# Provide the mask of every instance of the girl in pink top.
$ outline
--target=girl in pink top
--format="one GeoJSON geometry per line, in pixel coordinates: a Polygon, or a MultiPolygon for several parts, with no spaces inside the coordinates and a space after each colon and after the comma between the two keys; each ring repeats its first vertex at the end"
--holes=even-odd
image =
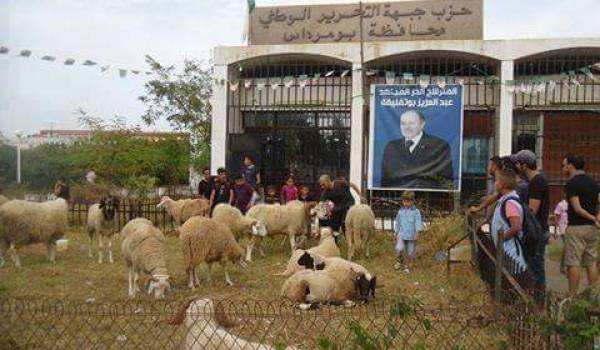
{"type": "Polygon", "coordinates": [[[568,202],[563,198],[557,205],[554,211],[555,217],[556,230],[555,234],[558,239],[564,239],[565,232],[568,224],[568,202]]]}
{"type": "Polygon", "coordinates": [[[298,197],[298,190],[294,183],[294,178],[291,176],[289,176],[286,181],[286,184],[282,187],[281,192],[281,198],[282,204],[285,204],[290,201],[296,200],[298,197]]]}

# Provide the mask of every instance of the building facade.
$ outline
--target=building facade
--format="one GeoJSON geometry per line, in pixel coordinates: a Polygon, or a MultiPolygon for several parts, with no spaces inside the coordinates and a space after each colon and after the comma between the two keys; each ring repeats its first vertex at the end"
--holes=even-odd
{"type": "MultiPolygon", "coordinates": [[[[366,190],[369,136],[369,94],[371,85],[390,83],[390,72],[394,73],[394,83],[415,83],[414,77],[426,76],[435,84],[441,77],[447,84],[458,83],[464,84],[463,199],[474,196],[486,188],[486,161],[493,155],[507,155],[526,148],[534,151],[552,186],[552,202],[558,201],[565,179],[561,173],[561,158],[567,151],[584,155],[589,173],[600,181],[600,83],[590,71],[582,72],[581,68],[600,63],[600,38],[497,40],[448,40],[278,45],[256,45],[216,48],[215,53],[211,167],[227,166],[234,174],[239,168],[243,155],[250,154],[257,158],[266,183],[279,185],[290,172],[302,183],[314,183],[320,174],[342,175],[366,190]],[[522,89],[514,87],[532,81],[540,82],[522,89]]],[[[449,194],[428,194],[429,201],[444,203],[451,201],[449,194]]],[[[371,191],[371,197],[395,198],[398,194],[391,191],[371,191]]]]}

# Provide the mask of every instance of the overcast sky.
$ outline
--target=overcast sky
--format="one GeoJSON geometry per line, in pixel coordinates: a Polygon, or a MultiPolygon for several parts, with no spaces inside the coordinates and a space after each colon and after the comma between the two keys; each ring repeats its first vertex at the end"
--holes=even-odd
{"type": "MultiPolygon", "coordinates": [[[[117,115],[126,117],[129,123],[138,124],[145,107],[136,98],[143,93],[144,77],[129,74],[127,78],[119,78],[117,68],[146,70],[144,55],[149,54],[163,63],[179,66],[185,58],[209,58],[213,47],[220,45],[240,45],[245,12],[245,0],[0,0],[0,45],[11,49],[10,55],[0,55],[0,130],[6,135],[12,135],[16,129],[31,132],[44,128],[77,128],[74,112],[79,106],[91,114],[108,118],[117,115]],[[87,58],[112,67],[102,74],[98,67],[87,67],[80,64],[87,58]],[[16,56],[24,48],[33,51],[30,59],[16,56]],[[53,63],[40,60],[43,55],[57,56],[57,61],[53,63]],[[61,64],[68,57],[78,61],[72,67],[61,64]]],[[[485,8],[485,39],[522,38],[600,37],[600,22],[596,17],[598,0],[487,0],[485,8]]],[[[256,0],[258,5],[322,3],[327,1],[256,0]]],[[[165,130],[168,125],[162,124],[156,127],[165,130]]]]}

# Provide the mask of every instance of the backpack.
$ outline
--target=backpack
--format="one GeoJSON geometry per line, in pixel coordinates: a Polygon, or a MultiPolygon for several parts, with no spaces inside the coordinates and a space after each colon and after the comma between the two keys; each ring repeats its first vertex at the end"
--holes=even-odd
{"type": "Polygon", "coordinates": [[[517,243],[517,252],[519,255],[522,251],[527,262],[528,261],[535,256],[536,248],[544,239],[544,232],[540,224],[530,208],[522,203],[518,197],[513,196],[505,199],[501,204],[500,213],[503,220],[507,223],[510,223],[506,215],[506,203],[510,200],[514,200],[518,202],[522,209],[523,213],[523,223],[522,228],[523,236],[521,239],[517,234],[514,238],[517,243]]]}

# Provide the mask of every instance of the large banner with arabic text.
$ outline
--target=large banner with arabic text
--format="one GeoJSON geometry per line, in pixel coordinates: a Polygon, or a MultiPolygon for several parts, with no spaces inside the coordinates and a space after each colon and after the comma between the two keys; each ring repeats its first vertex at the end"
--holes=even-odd
{"type": "Polygon", "coordinates": [[[370,126],[369,189],[435,191],[460,191],[463,125],[463,85],[448,85],[442,88],[435,85],[424,87],[417,85],[372,85],[370,126]]]}

